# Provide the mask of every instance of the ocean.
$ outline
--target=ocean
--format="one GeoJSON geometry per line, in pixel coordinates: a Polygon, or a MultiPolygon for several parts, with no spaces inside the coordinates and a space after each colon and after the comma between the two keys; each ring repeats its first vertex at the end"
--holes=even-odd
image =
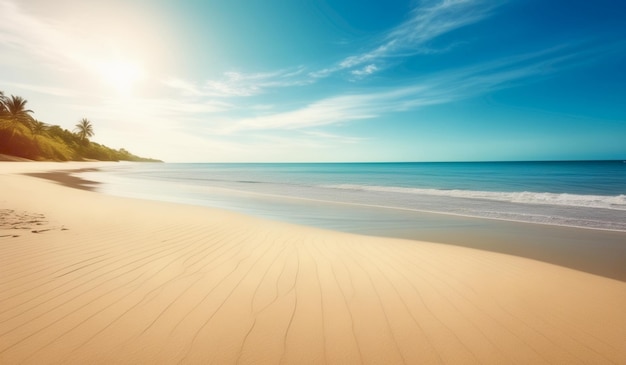
{"type": "Polygon", "coordinates": [[[626,164],[622,161],[569,161],[565,162],[483,162],[461,163],[187,163],[121,164],[96,171],[82,173],[83,178],[99,182],[98,189],[105,193],[120,196],[217,207],[266,218],[319,227],[360,233],[401,230],[425,224],[409,213],[428,213],[605,230],[626,231],[626,164]]]}

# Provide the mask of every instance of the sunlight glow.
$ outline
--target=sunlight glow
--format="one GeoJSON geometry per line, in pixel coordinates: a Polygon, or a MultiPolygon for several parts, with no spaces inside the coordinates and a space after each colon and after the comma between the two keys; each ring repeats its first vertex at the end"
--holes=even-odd
{"type": "Polygon", "coordinates": [[[131,62],[119,60],[113,60],[115,61],[104,62],[99,65],[98,69],[101,76],[105,82],[115,88],[120,96],[130,96],[136,83],[141,80],[144,75],[144,70],[136,64],[131,62]]]}

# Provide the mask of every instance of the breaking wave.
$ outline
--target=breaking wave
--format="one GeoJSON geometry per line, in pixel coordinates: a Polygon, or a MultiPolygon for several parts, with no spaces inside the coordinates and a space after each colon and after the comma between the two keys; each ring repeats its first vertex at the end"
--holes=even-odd
{"type": "Polygon", "coordinates": [[[460,190],[452,190],[430,189],[399,187],[389,186],[373,186],[350,184],[339,184],[335,185],[326,185],[320,186],[325,188],[351,190],[354,191],[367,191],[434,196],[441,196],[461,198],[487,200],[508,202],[522,204],[534,204],[560,206],[612,209],[613,210],[626,210],[626,195],[609,196],[597,195],[583,195],[563,193],[559,194],[555,193],[521,192],[503,192],[460,190]]]}

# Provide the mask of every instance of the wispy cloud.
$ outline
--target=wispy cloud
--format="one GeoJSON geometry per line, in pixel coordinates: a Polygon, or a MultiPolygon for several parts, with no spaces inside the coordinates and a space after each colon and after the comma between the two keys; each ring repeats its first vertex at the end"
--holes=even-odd
{"type": "Polygon", "coordinates": [[[304,129],[359,120],[376,118],[386,113],[410,110],[430,105],[443,104],[472,97],[500,89],[515,86],[521,83],[531,82],[543,76],[547,77],[562,69],[575,65],[588,59],[591,54],[595,54],[597,50],[577,51],[567,47],[557,47],[548,50],[518,55],[456,69],[444,71],[414,80],[408,85],[372,92],[349,94],[330,97],[312,102],[299,109],[231,121],[221,131],[227,133],[249,130],[289,130],[304,129]]]}
{"type": "Polygon", "coordinates": [[[57,87],[51,86],[37,85],[25,83],[18,83],[14,82],[0,81],[1,84],[9,87],[16,88],[24,90],[31,91],[52,96],[64,97],[68,97],[77,96],[77,93],[73,90],[57,87]]]}
{"type": "Polygon", "coordinates": [[[383,64],[389,59],[413,56],[419,54],[428,54],[435,53],[453,48],[457,43],[447,46],[442,50],[436,50],[428,46],[429,42],[442,35],[463,27],[477,22],[489,16],[496,6],[496,2],[483,0],[434,0],[421,2],[410,14],[409,19],[399,25],[382,36],[369,50],[346,57],[335,65],[309,73],[312,78],[323,78],[339,71],[350,70],[351,74],[361,76],[372,74],[383,68],[383,64]]]}
{"type": "Polygon", "coordinates": [[[163,80],[163,84],[169,87],[181,91],[184,95],[219,97],[239,97],[252,96],[260,94],[271,88],[281,88],[293,86],[301,86],[309,84],[313,81],[306,77],[302,77],[304,74],[304,67],[294,68],[262,73],[245,73],[232,71],[224,72],[221,78],[217,79],[209,79],[200,84],[194,83],[177,78],[170,78],[163,80]]]}
{"type": "Polygon", "coordinates": [[[170,125],[176,125],[185,121],[201,121],[209,115],[227,111],[233,108],[232,104],[220,101],[210,100],[202,100],[198,101],[190,100],[177,100],[165,98],[135,98],[131,100],[122,100],[115,98],[101,100],[101,103],[89,105],[80,104],[72,105],[73,109],[81,110],[105,119],[114,120],[124,119],[141,121],[141,123],[146,123],[145,127],[152,127],[160,123],[161,126],[170,125]]]}
{"type": "Polygon", "coordinates": [[[223,124],[226,126],[220,130],[226,134],[244,130],[261,130],[282,129],[287,130],[334,124],[355,120],[373,118],[379,114],[374,105],[376,95],[365,95],[346,95],[328,98],[314,102],[302,108],[292,111],[284,112],[241,119],[223,124]],[[368,108],[369,104],[373,108],[368,108]]]}
{"type": "Polygon", "coordinates": [[[353,70],[352,69],[351,74],[358,77],[362,77],[373,74],[374,73],[379,70],[379,67],[374,64],[370,64],[358,69],[353,70]]]}

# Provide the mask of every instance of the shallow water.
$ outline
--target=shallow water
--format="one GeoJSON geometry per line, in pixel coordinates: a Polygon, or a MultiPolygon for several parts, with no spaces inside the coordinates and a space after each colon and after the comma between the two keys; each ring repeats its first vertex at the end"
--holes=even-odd
{"type": "Polygon", "coordinates": [[[249,214],[328,228],[338,224],[349,225],[357,221],[352,215],[338,215],[331,211],[312,209],[305,211],[290,208],[290,204],[273,198],[277,196],[365,206],[373,206],[397,209],[544,224],[621,231],[626,231],[626,163],[619,161],[580,162],[509,162],[487,163],[401,163],[279,164],[133,164],[116,166],[99,172],[85,173],[86,178],[103,182],[102,191],[117,195],[212,206],[240,211],[249,214]],[[256,194],[255,199],[245,192],[256,194]]]}

